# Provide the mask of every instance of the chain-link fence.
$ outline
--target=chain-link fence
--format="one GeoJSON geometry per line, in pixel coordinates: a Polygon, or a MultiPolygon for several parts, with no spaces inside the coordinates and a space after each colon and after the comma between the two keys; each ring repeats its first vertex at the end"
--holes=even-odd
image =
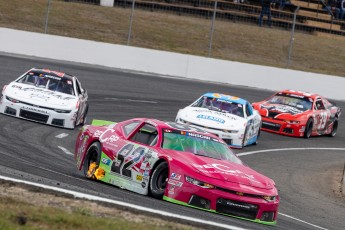
{"type": "Polygon", "coordinates": [[[344,70],[345,52],[345,21],[336,18],[334,8],[330,7],[322,0],[277,0],[270,5],[269,10],[263,6],[259,0],[107,0],[0,0],[0,26],[59,35],[140,47],[170,51],[256,64],[265,65],[345,76],[344,70]],[[263,20],[261,26],[259,18],[263,11],[263,20]]]}

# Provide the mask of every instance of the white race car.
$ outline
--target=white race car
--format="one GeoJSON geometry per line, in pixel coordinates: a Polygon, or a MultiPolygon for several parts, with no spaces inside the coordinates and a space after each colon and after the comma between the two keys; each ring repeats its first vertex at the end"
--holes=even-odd
{"type": "Polygon", "coordinates": [[[176,118],[177,123],[185,124],[206,130],[208,132],[215,134],[224,140],[230,147],[241,148],[247,145],[257,144],[260,133],[261,121],[261,115],[255,110],[253,108],[249,102],[240,98],[228,95],[216,93],[207,93],[203,95],[190,105],[179,111],[176,118]]]}
{"type": "Polygon", "coordinates": [[[88,97],[87,92],[81,85],[77,78],[74,76],[59,72],[46,69],[38,69],[32,68],[14,81],[9,84],[4,86],[0,102],[0,113],[50,125],[73,129],[78,125],[82,125],[85,123],[88,110],[88,105],[87,101],[88,97]]]}

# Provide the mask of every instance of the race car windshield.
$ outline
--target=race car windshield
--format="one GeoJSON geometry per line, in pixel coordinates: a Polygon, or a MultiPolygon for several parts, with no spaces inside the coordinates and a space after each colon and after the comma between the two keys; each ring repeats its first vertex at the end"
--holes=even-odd
{"type": "Polygon", "coordinates": [[[42,73],[38,72],[30,71],[32,72],[29,72],[17,81],[17,82],[35,86],[35,87],[48,89],[49,90],[63,93],[72,95],[76,95],[74,93],[72,80],[64,77],[60,77],[42,73]]]}
{"type": "Polygon", "coordinates": [[[237,157],[235,155],[225,144],[220,142],[216,139],[211,137],[198,134],[175,130],[168,130],[163,132],[163,136],[162,149],[169,149],[183,152],[187,152],[202,156],[216,159],[221,160],[225,160],[239,164],[242,164],[241,160],[237,157]]]}
{"type": "Polygon", "coordinates": [[[267,103],[274,104],[287,105],[298,109],[304,111],[310,110],[312,107],[312,100],[307,97],[301,96],[302,97],[297,96],[293,96],[285,94],[281,94],[283,95],[276,95],[269,99],[267,103]]]}
{"type": "Polygon", "coordinates": [[[210,97],[201,97],[194,105],[193,103],[193,107],[197,107],[206,108],[210,110],[233,114],[242,117],[244,117],[243,105],[238,103],[227,101],[221,99],[210,97]]]}

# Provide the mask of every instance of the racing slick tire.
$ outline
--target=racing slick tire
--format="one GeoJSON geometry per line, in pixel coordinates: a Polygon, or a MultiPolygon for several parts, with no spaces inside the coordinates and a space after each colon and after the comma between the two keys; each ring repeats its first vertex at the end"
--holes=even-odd
{"type": "Polygon", "coordinates": [[[159,164],[154,170],[150,179],[149,191],[151,196],[157,199],[162,199],[164,195],[169,173],[168,163],[164,161],[164,162],[159,163],[159,164]]]}
{"type": "Polygon", "coordinates": [[[311,118],[309,118],[307,122],[305,127],[304,138],[309,139],[311,135],[313,126],[313,119],[311,118]]]}
{"type": "Polygon", "coordinates": [[[81,121],[79,125],[82,126],[84,126],[86,122],[87,118],[87,115],[89,106],[87,104],[87,106],[83,115],[82,121],[81,121]]]}
{"type": "Polygon", "coordinates": [[[330,137],[334,137],[336,135],[338,127],[338,119],[335,119],[332,126],[332,130],[330,134],[329,135],[330,137]]]}
{"type": "Polygon", "coordinates": [[[247,133],[247,126],[246,129],[245,129],[242,141],[241,148],[244,148],[245,146],[246,137],[247,133]]]}
{"type": "Polygon", "coordinates": [[[96,179],[94,175],[95,172],[99,166],[100,161],[101,157],[101,145],[99,142],[95,142],[88,148],[85,159],[83,163],[83,171],[86,178],[92,179],[96,179]]]}
{"type": "Polygon", "coordinates": [[[255,142],[254,141],[253,145],[257,145],[259,143],[259,139],[261,131],[261,129],[259,129],[257,136],[257,138],[255,142]]]}

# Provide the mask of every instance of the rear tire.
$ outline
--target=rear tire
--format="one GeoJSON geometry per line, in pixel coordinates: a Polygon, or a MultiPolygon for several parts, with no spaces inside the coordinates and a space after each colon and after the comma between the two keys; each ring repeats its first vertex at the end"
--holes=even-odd
{"type": "Polygon", "coordinates": [[[330,134],[329,135],[330,137],[334,137],[336,135],[338,127],[338,119],[334,119],[336,120],[333,122],[332,130],[330,134]]]}
{"type": "Polygon", "coordinates": [[[157,199],[162,199],[164,195],[167,184],[168,176],[169,178],[169,170],[167,162],[161,162],[154,170],[150,179],[150,183],[149,188],[151,196],[157,199]]]}
{"type": "Polygon", "coordinates": [[[85,177],[91,179],[95,179],[94,173],[99,166],[101,155],[101,144],[98,142],[94,142],[88,149],[86,153],[86,156],[83,163],[83,170],[85,177]]]}
{"type": "Polygon", "coordinates": [[[305,127],[304,138],[309,139],[311,135],[313,126],[313,122],[312,118],[309,118],[305,127]]]}

